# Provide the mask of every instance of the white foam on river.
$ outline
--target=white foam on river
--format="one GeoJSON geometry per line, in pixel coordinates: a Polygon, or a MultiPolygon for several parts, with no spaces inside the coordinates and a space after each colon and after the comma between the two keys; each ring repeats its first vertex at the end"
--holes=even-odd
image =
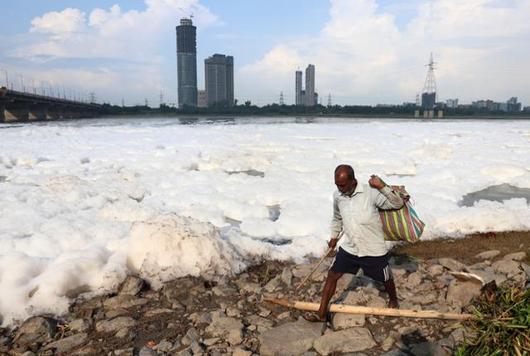
{"type": "Polygon", "coordinates": [[[530,206],[526,199],[517,197],[502,201],[477,200],[471,207],[459,204],[464,195],[505,183],[517,188],[530,188],[530,121],[491,121],[317,120],[291,119],[240,119],[223,123],[182,125],[175,119],[117,119],[22,125],[0,125],[0,314],[5,326],[30,315],[46,312],[58,314],[65,312],[72,298],[83,292],[100,293],[113,290],[127,273],[138,273],[157,287],[164,281],[188,274],[211,276],[237,272],[262,259],[293,259],[299,261],[310,255],[320,255],[325,249],[332,209],[333,171],[337,164],[351,163],[360,182],[366,182],[371,174],[378,174],[389,184],[404,184],[413,197],[419,215],[426,223],[425,240],[445,236],[459,237],[474,232],[530,229],[530,206]]]}

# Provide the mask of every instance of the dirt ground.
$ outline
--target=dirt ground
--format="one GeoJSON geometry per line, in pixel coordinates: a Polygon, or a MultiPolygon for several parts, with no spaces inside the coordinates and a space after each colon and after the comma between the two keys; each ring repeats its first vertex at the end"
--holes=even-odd
{"type": "Polygon", "coordinates": [[[525,263],[530,264],[530,231],[523,232],[508,232],[477,234],[471,235],[465,238],[453,239],[441,239],[430,241],[420,241],[414,244],[405,244],[400,246],[396,246],[391,252],[395,255],[404,255],[422,260],[445,257],[450,257],[460,261],[466,264],[471,264],[479,262],[474,256],[482,252],[490,250],[497,250],[501,252],[499,258],[507,254],[522,251],[526,251],[526,256],[525,263]]]}

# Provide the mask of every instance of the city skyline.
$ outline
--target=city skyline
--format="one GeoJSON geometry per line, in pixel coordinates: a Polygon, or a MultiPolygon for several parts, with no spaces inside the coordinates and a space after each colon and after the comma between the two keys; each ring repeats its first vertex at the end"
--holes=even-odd
{"type": "MultiPolygon", "coordinates": [[[[4,5],[0,20],[2,24],[0,40],[0,86],[4,81],[4,72],[8,72],[11,81],[29,86],[41,83],[74,89],[80,92],[96,92],[97,98],[111,103],[132,105],[148,99],[150,105],[157,106],[161,92],[168,103],[177,103],[177,90],[175,58],[175,28],[181,18],[192,16],[197,29],[197,57],[199,61],[215,53],[229,53],[237,58],[235,97],[241,102],[248,100],[259,105],[277,102],[279,93],[284,92],[286,104],[295,104],[291,72],[312,62],[318,69],[317,93],[331,93],[334,103],[368,105],[380,103],[398,104],[412,101],[421,90],[425,76],[425,60],[432,51],[437,61],[438,101],[456,98],[462,103],[489,99],[501,103],[514,96],[527,105],[530,100],[530,91],[527,81],[530,71],[525,62],[530,56],[530,0],[502,1],[473,0],[462,2],[453,0],[435,1],[372,1],[368,0],[294,1],[285,4],[277,0],[252,5],[242,1],[183,1],[178,0],[116,1],[99,0],[88,3],[73,1],[38,2],[22,0],[4,5]]],[[[197,82],[204,83],[204,73],[197,73],[197,82]]]]}
{"type": "Polygon", "coordinates": [[[309,64],[305,70],[305,85],[302,90],[302,79],[303,75],[301,70],[296,70],[295,75],[295,105],[314,106],[318,104],[318,94],[315,90],[315,67],[313,64],[309,64]]]}

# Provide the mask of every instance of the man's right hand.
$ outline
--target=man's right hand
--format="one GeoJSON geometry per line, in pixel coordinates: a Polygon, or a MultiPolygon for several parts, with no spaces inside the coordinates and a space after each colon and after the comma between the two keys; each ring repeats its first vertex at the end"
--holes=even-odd
{"type": "Polygon", "coordinates": [[[336,246],[338,241],[338,238],[331,238],[329,242],[328,241],[328,246],[329,248],[333,248],[333,250],[336,246]]]}

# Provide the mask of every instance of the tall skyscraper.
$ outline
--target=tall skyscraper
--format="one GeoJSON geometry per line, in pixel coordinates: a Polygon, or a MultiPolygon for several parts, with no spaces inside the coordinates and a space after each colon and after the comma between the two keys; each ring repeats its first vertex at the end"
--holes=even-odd
{"type": "Polygon", "coordinates": [[[315,65],[309,64],[305,71],[306,76],[305,81],[305,90],[302,89],[302,71],[295,71],[295,105],[315,106],[318,102],[318,95],[315,91],[315,65]]]}
{"type": "Polygon", "coordinates": [[[305,105],[308,106],[312,106],[316,105],[315,96],[315,66],[311,64],[310,63],[306,69],[305,76],[306,74],[305,83],[305,105]]]}
{"type": "Polygon", "coordinates": [[[215,54],[205,60],[205,87],[208,104],[209,107],[215,104],[225,104],[229,106],[232,106],[234,102],[234,80],[233,57],[220,54],[215,54]]]}
{"type": "Polygon", "coordinates": [[[197,75],[196,52],[196,28],[193,24],[191,19],[185,18],[180,20],[180,25],[176,27],[177,43],[177,61],[178,83],[178,105],[181,109],[184,105],[195,107],[197,106],[197,75]]]}
{"type": "Polygon", "coordinates": [[[295,105],[303,105],[302,95],[302,71],[297,70],[295,73],[295,105]]]}

